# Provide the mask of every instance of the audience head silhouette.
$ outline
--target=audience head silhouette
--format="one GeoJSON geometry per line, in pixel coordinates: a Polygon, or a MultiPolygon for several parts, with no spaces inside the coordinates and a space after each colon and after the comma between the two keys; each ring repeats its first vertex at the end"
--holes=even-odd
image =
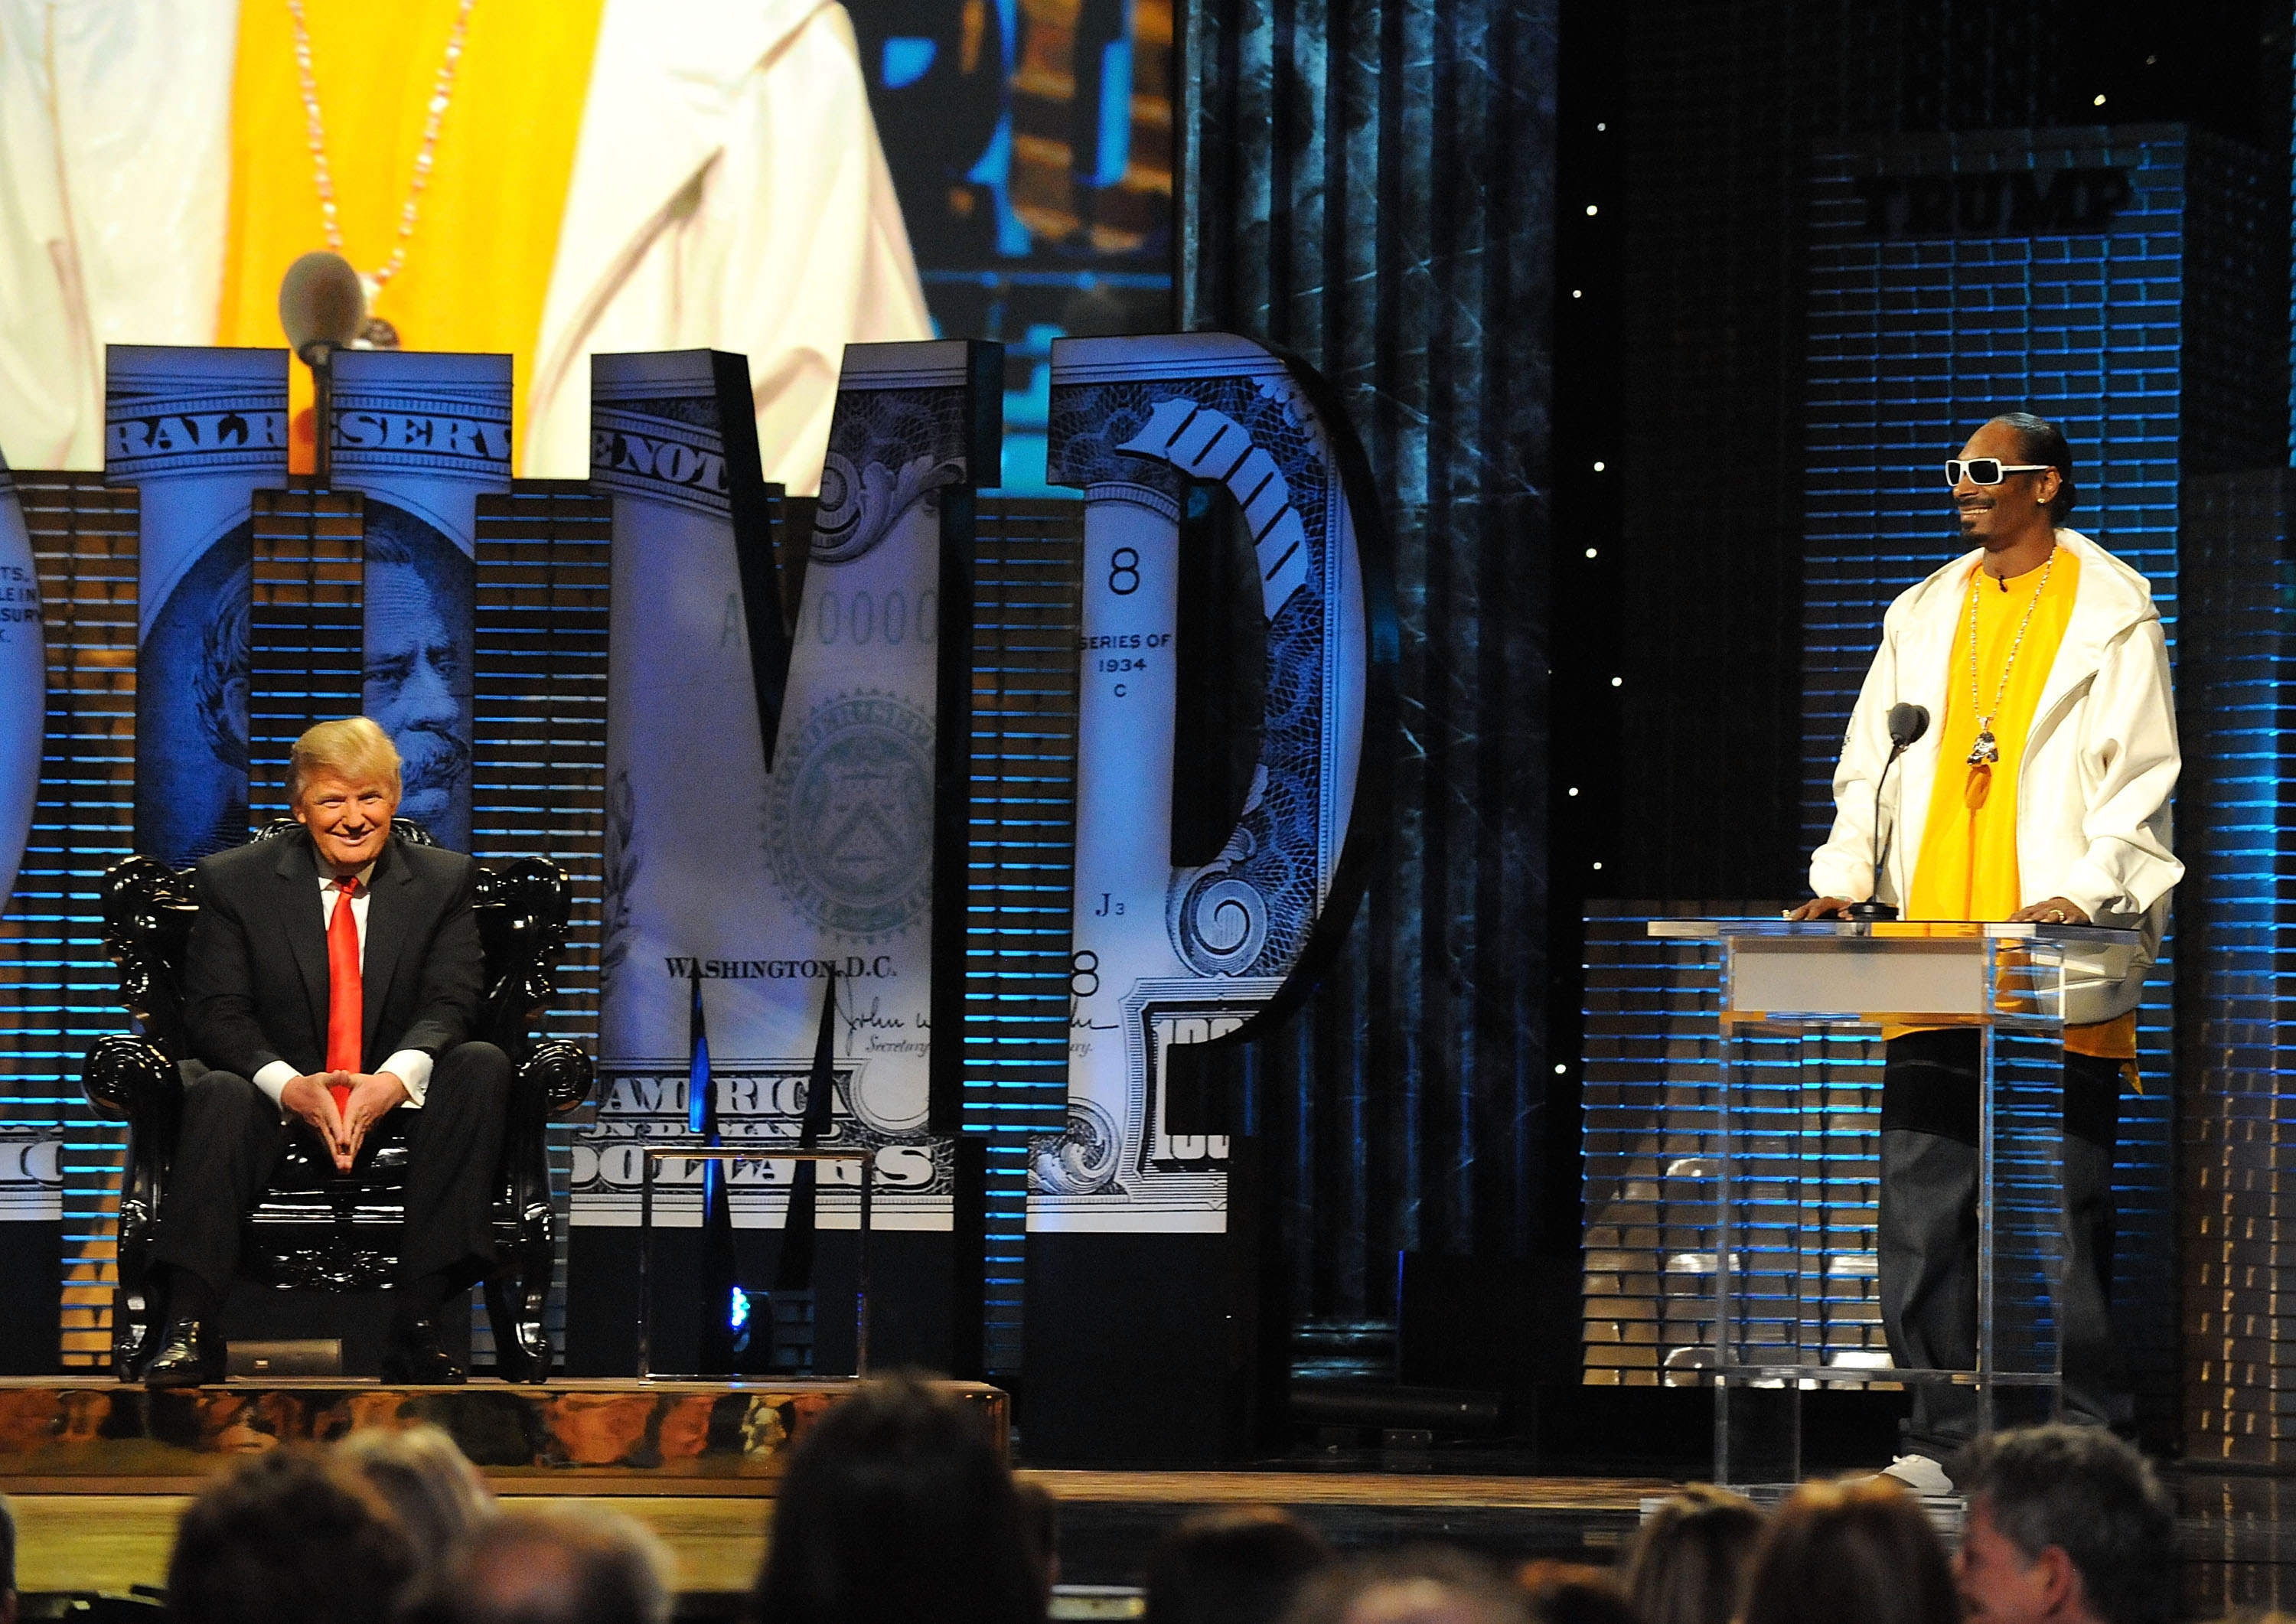
{"type": "Polygon", "coordinates": [[[967,1404],[905,1375],[874,1382],[832,1408],[799,1437],[775,1503],[767,1562],[755,1587],[754,1615],[763,1624],[908,1624],[928,1617],[939,1624],[1038,1624],[1045,1612],[1044,1579],[1022,1522],[1011,1475],[981,1417],[967,1404]]]}
{"type": "Polygon", "coordinates": [[[1756,1548],[1741,1617],[1742,1624],[1836,1624],[1849,1619],[1863,1624],[1959,1624],[1961,1611],[1949,1560],[1941,1540],[1916,1500],[1887,1478],[1803,1484],[1769,1521],[1756,1548]]]}
{"type": "Polygon", "coordinates": [[[1464,1552],[1443,1547],[1425,1547],[1345,1564],[1309,1577],[1286,1617],[1287,1624],[1534,1624],[1527,1600],[1490,1564],[1464,1552]]]}
{"type": "Polygon", "coordinates": [[[1059,1514],[1057,1500],[1041,1483],[1016,1480],[1014,1485],[1021,1522],[1029,1554],[1038,1571],[1047,1593],[1059,1583],[1059,1514]]]}
{"type": "Polygon", "coordinates": [[[496,1510],[494,1496],[449,1434],[436,1425],[423,1424],[399,1430],[375,1427],[355,1431],[335,1447],[338,1456],[362,1478],[391,1508],[408,1536],[426,1573],[452,1562],[496,1510]]]}
{"type": "Polygon", "coordinates": [[[18,1612],[18,1599],[15,1574],[15,1527],[5,1497],[0,1497],[0,1624],[15,1624],[18,1612]]]}
{"type": "Polygon", "coordinates": [[[2059,1624],[2166,1624],[2177,1616],[2178,1582],[2175,1508],[2146,1463],[2133,1447],[2101,1428],[2060,1424],[1999,1433],[1978,1441],[1956,1463],[1955,1480],[1970,1497],[1968,1518],[1956,1567],[1962,1593],[1974,1624],[2021,1624],[2046,1619],[2059,1624]]]}
{"type": "Polygon", "coordinates": [[[1764,1523],[1760,1510],[1743,1497],[1702,1483],[1670,1496],[1641,1523],[1625,1562],[1624,1583],[1628,1600],[1644,1624],[1728,1624],[1735,1617],[1749,1566],[1764,1523]]]}
{"type": "Polygon", "coordinates": [[[627,1516],[574,1503],[542,1512],[507,1513],[492,1517],[477,1529],[459,1559],[436,1579],[405,1624],[667,1624],[671,1613],[670,1559],[656,1536],[627,1516]]]}
{"type": "Polygon", "coordinates": [[[1266,1624],[1281,1618],[1305,1579],[1333,1561],[1330,1548],[1319,1536],[1288,1513],[1274,1508],[1254,1507],[1201,1513],[1185,1518],[1163,1538],[1150,1562],[1146,1577],[1147,1624],[1266,1624]]]}
{"type": "Polygon", "coordinates": [[[286,1447],[243,1461],[201,1492],[182,1518],[168,1571],[170,1616],[187,1624],[386,1624],[417,1565],[413,1544],[385,1502],[348,1466],[312,1448],[286,1447]]]}
{"type": "Polygon", "coordinates": [[[1611,1571],[1598,1567],[1542,1558],[1525,1564],[1516,1574],[1516,1587],[1523,1594],[1536,1624],[1643,1624],[1611,1571]]]}

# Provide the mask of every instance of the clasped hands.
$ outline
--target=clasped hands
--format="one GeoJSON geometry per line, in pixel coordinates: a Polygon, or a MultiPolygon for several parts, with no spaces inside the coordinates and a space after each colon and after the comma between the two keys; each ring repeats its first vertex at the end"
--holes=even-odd
{"type": "Polygon", "coordinates": [[[387,1113],[410,1098],[403,1080],[390,1070],[371,1074],[335,1071],[299,1075],[283,1087],[279,1103],[290,1114],[310,1125],[318,1134],[340,1172],[350,1170],[367,1131],[387,1113]],[[331,1087],[344,1086],[351,1090],[342,1110],[339,1112],[331,1087]]]}
{"type": "MultiPolygon", "coordinates": [[[[2020,909],[2009,916],[2009,923],[2039,923],[2087,925],[2091,918],[2079,906],[2061,896],[2049,898],[2020,909]]],[[[1804,903],[1785,915],[1791,921],[1805,921],[1844,917],[1851,903],[1847,899],[1832,897],[1819,897],[1804,903]]]]}

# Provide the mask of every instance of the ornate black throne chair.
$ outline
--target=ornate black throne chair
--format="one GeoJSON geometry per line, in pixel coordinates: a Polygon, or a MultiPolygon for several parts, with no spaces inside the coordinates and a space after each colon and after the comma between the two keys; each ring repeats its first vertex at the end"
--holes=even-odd
{"type": "MultiPolygon", "coordinates": [[[[548,1379],[551,1357],[543,1319],[555,1256],[545,1134],[548,1119],[570,1111],[588,1096],[595,1070],[590,1056],[570,1041],[534,1038],[529,1027],[552,997],[569,915],[569,881],[562,869],[542,858],[482,863],[475,909],[485,953],[485,993],[474,1037],[498,1045],[512,1062],[514,1078],[494,1216],[500,1262],[483,1287],[503,1378],[539,1382],[548,1379]]],[[[119,1201],[117,1287],[113,1306],[113,1370],[122,1381],[137,1379],[166,1323],[151,1259],[160,1206],[179,1135],[183,1086],[178,1063],[185,1050],[180,976],[194,914],[191,874],[138,854],[111,866],[103,897],[106,948],[121,972],[121,1000],[139,1031],[101,1038],[85,1059],[82,1088],[97,1112],[129,1124],[119,1201]]],[[[404,1207],[408,1114],[394,1111],[376,1128],[353,1171],[340,1175],[315,1139],[299,1133],[250,1219],[240,1273],[277,1288],[368,1292],[391,1287],[404,1207]]],[[[396,819],[395,833],[415,843],[433,843],[417,824],[396,819]]],[[[299,825],[281,819],[257,838],[278,838],[299,825]]]]}

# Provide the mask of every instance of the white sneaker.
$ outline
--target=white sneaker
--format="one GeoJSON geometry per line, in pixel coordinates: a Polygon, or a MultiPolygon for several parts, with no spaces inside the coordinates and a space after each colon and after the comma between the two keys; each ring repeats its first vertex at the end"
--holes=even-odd
{"type": "Polygon", "coordinates": [[[1895,1480],[1920,1497],[1927,1498],[1950,1498],[1956,1495],[1955,1483],[1940,1464],[1928,1456],[1917,1453],[1896,1456],[1890,1465],[1875,1475],[1895,1480]]]}

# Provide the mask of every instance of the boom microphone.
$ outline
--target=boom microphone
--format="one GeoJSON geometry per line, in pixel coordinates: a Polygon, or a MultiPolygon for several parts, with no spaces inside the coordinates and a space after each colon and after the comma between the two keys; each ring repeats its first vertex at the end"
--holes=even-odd
{"type": "Polygon", "coordinates": [[[305,254],[291,264],[283,278],[279,297],[279,316],[291,349],[312,370],[315,391],[315,472],[322,487],[332,483],[332,360],[336,351],[350,345],[359,335],[365,318],[365,293],[357,271],[340,255],[322,250],[305,254]]]}
{"type": "Polygon", "coordinates": [[[324,365],[333,350],[349,346],[358,335],[366,313],[365,293],[357,272],[343,258],[330,251],[314,251],[298,258],[284,274],[279,293],[279,316],[290,345],[296,356],[315,367],[324,365]]]}
{"type": "Polygon", "coordinates": [[[1868,900],[1852,904],[1847,911],[1849,917],[1859,921],[1892,920],[1898,917],[1898,908],[1878,898],[1890,842],[1881,837],[1881,810],[1883,787],[1890,769],[1903,753],[1925,734],[1931,718],[1926,707],[1900,701],[1888,712],[1887,724],[1892,748],[1882,771],[1877,777],[1874,796],[1874,830],[1875,851],[1872,888],[1868,900]]]}

